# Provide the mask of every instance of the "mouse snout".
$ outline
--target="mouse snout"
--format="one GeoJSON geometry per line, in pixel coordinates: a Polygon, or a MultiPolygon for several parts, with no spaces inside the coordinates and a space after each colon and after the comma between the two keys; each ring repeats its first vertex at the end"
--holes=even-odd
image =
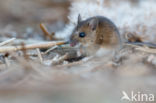
{"type": "Polygon", "coordinates": [[[75,40],[70,40],[69,42],[70,46],[75,47],[73,46],[77,45],[77,41],[75,40]]]}
{"type": "Polygon", "coordinates": [[[75,35],[71,35],[69,41],[70,46],[74,47],[75,46],[77,45],[78,41],[75,35]]]}

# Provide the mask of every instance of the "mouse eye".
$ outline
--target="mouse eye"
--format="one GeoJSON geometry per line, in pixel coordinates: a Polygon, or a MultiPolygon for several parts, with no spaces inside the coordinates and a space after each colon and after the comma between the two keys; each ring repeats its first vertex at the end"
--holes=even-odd
{"type": "Polygon", "coordinates": [[[83,32],[81,32],[80,34],[79,32],[79,37],[83,38],[84,37],[87,35],[83,32]]]}

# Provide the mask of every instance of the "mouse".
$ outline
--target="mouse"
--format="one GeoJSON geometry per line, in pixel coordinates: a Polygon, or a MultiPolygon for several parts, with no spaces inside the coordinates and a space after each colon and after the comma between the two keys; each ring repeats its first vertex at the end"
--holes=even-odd
{"type": "Polygon", "coordinates": [[[72,32],[72,33],[69,39],[70,45],[73,46],[79,45],[79,47],[83,53],[87,55],[91,55],[95,53],[100,49],[111,50],[116,50],[122,47],[122,43],[119,31],[116,25],[109,19],[103,16],[97,16],[91,17],[85,20],[82,20],[80,13],[78,16],[77,24],[72,32]]]}

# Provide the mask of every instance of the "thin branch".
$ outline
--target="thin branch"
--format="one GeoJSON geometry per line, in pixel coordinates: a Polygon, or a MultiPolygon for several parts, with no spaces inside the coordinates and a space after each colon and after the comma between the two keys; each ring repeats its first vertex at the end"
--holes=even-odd
{"type": "Polygon", "coordinates": [[[53,36],[49,33],[47,29],[43,23],[41,23],[40,26],[41,29],[46,37],[48,37],[51,41],[53,38],[53,36]]]}
{"type": "Polygon", "coordinates": [[[66,59],[68,58],[68,53],[66,53],[66,54],[60,57],[56,60],[53,60],[52,63],[54,65],[60,64],[61,63],[66,59]]]}
{"type": "Polygon", "coordinates": [[[140,46],[128,43],[124,43],[124,45],[134,47],[140,47],[140,46]]]}
{"type": "MultiPolygon", "coordinates": [[[[66,43],[66,42],[61,41],[59,42],[45,42],[34,44],[29,44],[24,46],[26,47],[24,47],[26,50],[40,48],[47,48],[52,47],[58,45],[62,45],[66,43]]],[[[22,50],[23,48],[23,46],[19,45],[21,46],[10,46],[0,47],[0,53],[10,52],[22,50]]]]}
{"type": "Polygon", "coordinates": [[[39,59],[42,64],[43,60],[40,50],[37,48],[36,51],[37,49],[38,57],[39,59]]]}
{"type": "Polygon", "coordinates": [[[48,50],[43,53],[46,54],[47,54],[51,51],[57,48],[59,46],[54,46],[48,49],[48,50]]]}
{"type": "Polygon", "coordinates": [[[141,51],[149,53],[156,53],[156,48],[150,48],[147,46],[140,46],[132,44],[129,44],[127,43],[123,45],[125,45],[135,47],[135,49],[141,51]]]}
{"type": "Polygon", "coordinates": [[[10,39],[5,41],[1,43],[0,42],[0,46],[3,46],[8,44],[14,41],[16,38],[12,38],[10,39]]]}
{"type": "Polygon", "coordinates": [[[149,53],[153,53],[156,54],[156,49],[154,49],[143,47],[137,47],[136,50],[138,50],[149,53]]]}
{"type": "Polygon", "coordinates": [[[60,65],[57,67],[70,67],[83,64],[85,62],[83,61],[78,61],[74,62],[66,64],[60,66],[60,65]]]}
{"type": "Polygon", "coordinates": [[[10,63],[7,57],[4,58],[7,68],[8,67],[10,66],[10,63]]]}
{"type": "Polygon", "coordinates": [[[58,40],[63,40],[63,38],[57,38],[55,37],[55,33],[54,32],[50,33],[49,33],[47,28],[46,27],[42,22],[40,25],[40,27],[43,32],[45,37],[49,38],[51,40],[55,40],[60,41],[58,40]]]}
{"type": "MultiPolygon", "coordinates": [[[[21,39],[17,38],[10,44],[16,45],[20,45],[21,43],[28,44],[36,43],[41,42],[45,42],[42,40],[38,40],[32,39],[30,38],[26,40],[27,39],[21,39]]],[[[11,39],[13,38],[1,37],[0,40],[0,42],[6,41],[11,39]]],[[[62,41],[61,39],[60,41],[62,41]]]]}

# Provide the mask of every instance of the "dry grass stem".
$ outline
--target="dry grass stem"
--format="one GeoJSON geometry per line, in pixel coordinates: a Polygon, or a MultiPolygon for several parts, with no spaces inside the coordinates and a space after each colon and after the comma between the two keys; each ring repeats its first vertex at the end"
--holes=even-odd
{"type": "Polygon", "coordinates": [[[61,66],[58,65],[59,68],[60,66],[63,67],[71,67],[80,65],[86,62],[82,61],[75,61],[77,62],[73,62],[68,64],[60,65],[61,66]]]}
{"type": "Polygon", "coordinates": [[[9,67],[10,65],[10,63],[7,57],[4,58],[6,66],[9,67]]]}
{"type": "Polygon", "coordinates": [[[141,51],[149,53],[154,53],[155,55],[156,51],[156,48],[151,48],[147,46],[140,46],[126,43],[125,45],[133,47],[135,47],[135,49],[141,51]]]}
{"type": "Polygon", "coordinates": [[[43,53],[46,54],[47,54],[51,51],[57,48],[58,46],[57,45],[49,49],[45,52],[43,53]]]}
{"type": "Polygon", "coordinates": [[[47,37],[51,40],[53,40],[53,38],[51,34],[49,33],[47,29],[43,23],[42,24],[41,22],[40,27],[43,32],[45,36],[46,37],[47,37]]]}
{"type": "Polygon", "coordinates": [[[1,43],[0,42],[0,46],[3,46],[13,42],[16,38],[12,38],[10,39],[5,41],[1,43]]]}
{"type": "Polygon", "coordinates": [[[43,63],[43,59],[40,51],[38,48],[36,49],[40,62],[43,63]]]}
{"type": "MultiPolygon", "coordinates": [[[[32,39],[30,38],[26,40],[24,39],[17,38],[12,42],[10,43],[13,45],[18,45],[22,43],[27,44],[29,44],[41,42],[41,40],[32,39]]],[[[1,42],[6,41],[12,39],[12,38],[5,37],[1,37],[0,40],[1,42]]]]}
{"type": "Polygon", "coordinates": [[[60,57],[56,60],[54,59],[52,62],[53,65],[61,64],[64,60],[68,58],[68,54],[66,54],[60,57]]]}
{"type": "MultiPolygon", "coordinates": [[[[47,48],[52,47],[58,45],[62,45],[66,43],[62,41],[58,42],[45,42],[34,44],[29,44],[24,46],[25,49],[29,50],[30,49],[43,48],[47,48]]],[[[0,53],[11,52],[18,51],[23,49],[23,46],[6,46],[4,47],[0,47],[0,53]]]]}
{"type": "Polygon", "coordinates": [[[154,49],[146,47],[137,47],[136,50],[138,50],[149,53],[153,53],[156,54],[156,49],[154,49]]]}

